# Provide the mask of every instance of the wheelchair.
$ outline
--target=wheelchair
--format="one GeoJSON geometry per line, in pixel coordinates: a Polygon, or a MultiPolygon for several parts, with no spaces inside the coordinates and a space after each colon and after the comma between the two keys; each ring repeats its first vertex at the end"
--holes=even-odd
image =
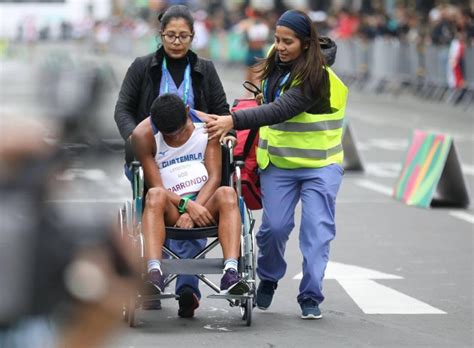
{"type": "MultiPolygon", "coordinates": [[[[203,258],[219,244],[217,234],[218,226],[199,227],[191,229],[184,229],[172,227],[166,227],[166,238],[178,240],[209,238],[207,245],[191,259],[181,259],[175,252],[165,245],[162,248],[163,254],[169,257],[162,260],[162,270],[165,275],[165,288],[180,275],[195,275],[202,282],[212,289],[216,293],[208,296],[210,298],[227,300],[231,307],[239,307],[242,320],[244,320],[247,326],[251,326],[252,320],[252,311],[256,304],[256,263],[255,259],[256,247],[254,231],[255,220],[251,212],[246,206],[242,195],[240,169],[244,162],[234,161],[232,144],[222,145],[222,181],[221,185],[234,187],[237,194],[241,219],[241,248],[238,269],[240,277],[248,283],[250,289],[248,293],[241,295],[220,294],[220,288],[208,278],[206,274],[222,274],[224,258],[203,258]]],[[[135,161],[131,163],[133,199],[126,202],[118,214],[119,230],[122,238],[128,246],[134,260],[140,263],[137,269],[141,269],[141,278],[144,283],[147,276],[146,268],[144,236],[141,221],[144,208],[144,195],[145,191],[143,170],[139,162],[135,161]]],[[[136,312],[146,301],[168,299],[179,299],[179,295],[171,293],[162,293],[158,295],[147,295],[140,289],[123,304],[123,318],[131,328],[136,325],[136,312]]]]}

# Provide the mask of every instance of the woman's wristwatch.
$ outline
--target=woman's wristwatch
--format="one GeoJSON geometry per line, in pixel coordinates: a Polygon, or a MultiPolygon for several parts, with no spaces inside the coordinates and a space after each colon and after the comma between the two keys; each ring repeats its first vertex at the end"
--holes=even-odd
{"type": "Polygon", "coordinates": [[[181,214],[185,213],[186,211],[187,206],[188,202],[191,199],[188,197],[184,197],[180,199],[178,206],[178,212],[181,214]]]}

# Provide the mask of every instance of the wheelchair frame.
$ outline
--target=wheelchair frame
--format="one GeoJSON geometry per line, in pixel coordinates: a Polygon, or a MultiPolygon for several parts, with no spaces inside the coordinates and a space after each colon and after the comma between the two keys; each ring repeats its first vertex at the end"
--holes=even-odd
{"type": "MultiPolygon", "coordinates": [[[[161,249],[171,258],[161,260],[164,273],[169,275],[165,278],[165,288],[181,274],[192,274],[217,293],[208,296],[208,298],[226,299],[232,307],[240,307],[242,320],[250,327],[252,320],[252,311],[255,306],[256,288],[256,263],[255,259],[256,247],[254,231],[255,220],[251,212],[246,206],[242,196],[240,168],[244,162],[234,162],[232,143],[222,147],[227,154],[228,163],[223,164],[224,178],[223,183],[236,189],[241,217],[241,251],[239,261],[239,273],[242,279],[246,280],[250,288],[249,293],[242,295],[236,295],[220,294],[220,288],[209,279],[205,274],[222,274],[223,259],[205,259],[204,256],[220,244],[217,235],[217,226],[188,229],[183,229],[167,227],[166,232],[167,238],[176,239],[185,239],[180,237],[180,232],[189,236],[193,232],[198,235],[193,238],[199,238],[203,237],[214,238],[209,244],[191,259],[182,259],[165,245],[161,249]]],[[[144,174],[140,163],[135,160],[132,164],[133,183],[133,200],[125,203],[123,208],[119,210],[118,220],[121,238],[126,240],[135,261],[139,259],[142,279],[146,280],[145,253],[145,247],[141,221],[143,212],[144,188],[144,174]]],[[[123,305],[123,318],[131,328],[136,325],[136,311],[144,301],[171,298],[179,299],[178,294],[166,293],[151,296],[142,294],[140,290],[123,305]]]]}

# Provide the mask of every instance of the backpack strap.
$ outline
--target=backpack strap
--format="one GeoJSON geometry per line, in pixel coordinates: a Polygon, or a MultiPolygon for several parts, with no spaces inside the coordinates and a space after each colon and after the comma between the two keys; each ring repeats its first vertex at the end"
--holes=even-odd
{"type": "Polygon", "coordinates": [[[243,160],[245,161],[250,151],[256,137],[258,133],[259,129],[257,128],[255,129],[251,129],[246,140],[244,147],[243,156],[243,160]]]}

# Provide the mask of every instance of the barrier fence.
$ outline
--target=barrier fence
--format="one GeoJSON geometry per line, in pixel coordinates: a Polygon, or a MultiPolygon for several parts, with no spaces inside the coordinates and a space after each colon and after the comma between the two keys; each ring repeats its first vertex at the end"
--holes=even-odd
{"type": "MultiPolygon", "coordinates": [[[[374,40],[351,39],[337,41],[338,47],[336,61],[333,68],[344,81],[353,88],[376,93],[392,93],[397,95],[403,92],[408,92],[421,98],[462,105],[467,108],[473,106],[474,96],[474,47],[466,47],[463,62],[464,87],[454,88],[448,84],[450,46],[418,45],[414,43],[404,42],[397,39],[378,38],[374,40]]],[[[105,47],[95,44],[92,39],[83,40],[78,43],[87,51],[106,52],[130,57],[146,54],[155,50],[158,43],[155,35],[148,35],[138,38],[115,33],[105,47]]],[[[214,62],[229,63],[244,63],[246,52],[246,43],[242,34],[230,32],[211,33],[207,48],[199,53],[210,57],[214,62]]],[[[22,45],[11,44],[4,40],[0,42],[0,57],[10,55],[21,52],[22,45]]]]}
{"type": "MultiPolygon", "coordinates": [[[[370,41],[359,39],[337,40],[338,49],[334,69],[348,85],[354,84],[356,88],[367,89],[376,93],[389,92],[397,95],[405,91],[422,98],[462,105],[468,107],[472,105],[474,100],[474,47],[466,47],[463,61],[464,85],[460,88],[450,87],[448,80],[449,68],[448,63],[450,46],[419,45],[415,43],[403,42],[397,39],[378,38],[370,41]]],[[[211,34],[209,52],[212,60],[230,63],[236,63],[243,62],[245,56],[246,44],[243,36],[234,33],[211,34]]]]}
{"type": "Polygon", "coordinates": [[[414,43],[407,43],[392,39],[379,38],[372,41],[366,41],[355,39],[337,41],[338,49],[334,69],[346,83],[363,89],[367,88],[376,93],[388,92],[398,94],[407,91],[422,98],[459,104],[463,104],[467,107],[472,104],[474,97],[474,47],[466,47],[463,63],[464,67],[464,86],[460,88],[453,88],[448,84],[449,66],[448,62],[449,56],[449,46],[418,46],[414,43]]]}

